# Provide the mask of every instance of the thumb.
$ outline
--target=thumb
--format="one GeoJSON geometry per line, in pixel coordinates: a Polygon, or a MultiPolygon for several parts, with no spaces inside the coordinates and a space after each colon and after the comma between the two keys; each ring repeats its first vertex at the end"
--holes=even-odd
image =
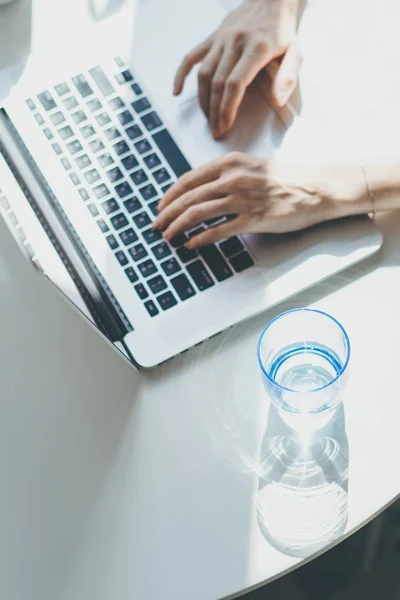
{"type": "Polygon", "coordinates": [[[281,62],[274,79],[272,89],[272,94],[274,101],[278,107],[283,107],[287,102],[295,89],[297,84],[299,71],[302,60],[297,39],[289,47],[281,62]]]}

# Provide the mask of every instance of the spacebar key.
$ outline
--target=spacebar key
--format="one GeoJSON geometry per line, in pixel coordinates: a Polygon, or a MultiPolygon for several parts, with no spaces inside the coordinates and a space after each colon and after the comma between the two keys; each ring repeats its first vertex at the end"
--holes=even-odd
{"type": "Polygon", "coordinates": [[[168,131],[164,129],[152,136],[155,142],[167,161],[178,178],[191,169],[189,164],[174,140],[171,136],[168,131]]]}
{"type": "Polygon", "coordinates": [[[225,261],[221,254],[215,246],[210,245],[199,249],[200,254],[216,278],[218,282],[223,281],[233,275],[232,271],[228,264],[225,261]]]}

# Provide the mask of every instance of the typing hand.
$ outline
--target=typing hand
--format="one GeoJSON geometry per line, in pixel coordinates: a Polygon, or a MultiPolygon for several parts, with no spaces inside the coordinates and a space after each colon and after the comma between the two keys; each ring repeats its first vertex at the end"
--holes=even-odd
{"type": "Polygon", "coordinates": [[[238,234],[251,233],[282,233],[300,230],[320,222],[352,214],[368,212],[368,204],[365,200],[365,188],[360,169],[351,165],[319,167],[307,167],[271,161],[233,152],[187,173],[173,186],[166,193],[159,205],[159,213],[153,227],[164,231],[163,236],[169,240],[207,220],[229,215],[234,217],[216,225],[193,237],[185,244],[189,248],[193,248],[222,240],[238,234]]]}
{"type": "Polygon", "coordinates": [[[281,59],[280,66],[274,80],[272,95],[277,106],[282,106],[286,103],[296,86],[301,59],[296,38],[296,32],[299,10],[299,0],[245,0],[240,7],[227,15],[217,30],[199,45],[186,55],[177,72],[174,84],[174,95],[180,95],[186,78],[197,63],[202,63],[198,74],[199,96],[200,104],[208,120],[213,134],[215,138],[221,137],[230,129],[234,122],[246,89],[260,71],[275,59],[281,59]]]}

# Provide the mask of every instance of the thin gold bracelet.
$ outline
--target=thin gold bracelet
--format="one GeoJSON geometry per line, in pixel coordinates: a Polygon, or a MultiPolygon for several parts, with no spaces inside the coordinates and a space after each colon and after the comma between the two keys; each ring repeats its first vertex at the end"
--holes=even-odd
{"type": "Polygon", "coordinates": [[[366,187],[368,196],[371,202],[371,208],[369,212],[367,213],[370,215],[371,219],[374,219],[376,215],[377,211],[375,204],[375,199],[368,182],[366,171],[364,163],[361,163],[361,165],[363,172],[366,187]]]}

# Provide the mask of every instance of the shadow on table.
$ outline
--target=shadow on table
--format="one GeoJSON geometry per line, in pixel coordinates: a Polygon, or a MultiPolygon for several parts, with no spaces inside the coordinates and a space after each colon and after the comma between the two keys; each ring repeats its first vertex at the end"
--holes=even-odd
{"type": "Polygon", "coordinates": [[[32,25],[32,0],[19,0],[9,5],[0,7],[0,25],[1,29],[0,42],[0,70],[14,66],[16,71],[12,73],[12,80],[18,80],[25,67],[25,63],[31,49],[32,25]]]}
{"type": "Polygon", "coordinates": [[[349,447],[345,429],[345,421],[343,405],[338,409],[334,417],[325,427],[308,437],[303,437],[284,423],[272,404],[269,413],[267,430],[261,445],[259,487],[256,498],[258,523],[263,537],[277,550],[294,557],[305,558],[332,543],[344,533],[347,522],[348,510],[348,481],[349,447]]]}

